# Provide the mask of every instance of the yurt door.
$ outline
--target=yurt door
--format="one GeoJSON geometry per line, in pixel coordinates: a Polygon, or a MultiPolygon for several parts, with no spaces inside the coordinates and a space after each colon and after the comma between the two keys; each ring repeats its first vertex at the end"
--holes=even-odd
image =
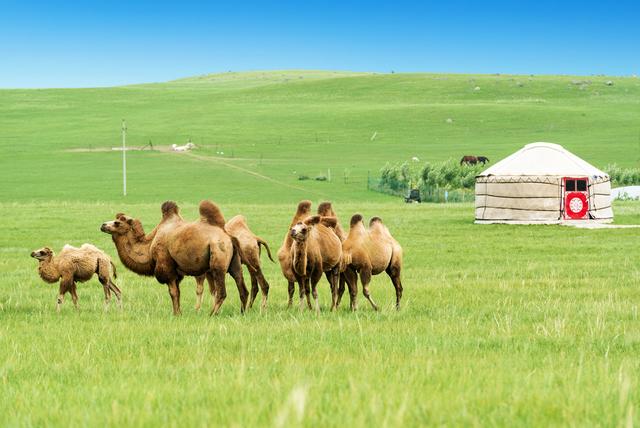
{"type": "Polygon", "coordinates": [[[588,177],[563,177],[563,219],[588,219],[589,204],[588,185],[588,177]]]}

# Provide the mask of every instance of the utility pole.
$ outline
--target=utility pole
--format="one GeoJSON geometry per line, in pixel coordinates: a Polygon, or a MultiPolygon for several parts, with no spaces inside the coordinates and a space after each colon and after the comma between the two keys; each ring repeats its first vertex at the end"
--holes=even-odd
{"type": "Polygon", "coordinates": [[[126,133],[127,129],[125,120],[123,118],[122,123],[122,150],[123,172],[123,195],[125,196],[127,195],[126,172],[126,133]]]}

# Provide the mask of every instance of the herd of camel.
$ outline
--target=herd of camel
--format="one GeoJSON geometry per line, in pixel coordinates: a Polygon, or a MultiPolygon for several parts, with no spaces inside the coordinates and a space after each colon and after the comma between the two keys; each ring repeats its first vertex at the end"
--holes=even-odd
{"type": "MultiPolygon", "coordinates": [[[[176,203],[168,201],[161,205],[162,218],[159,224],[147,235],[140,220],[121,213],[116,214],[115,219],[102,224],[100,230],[111,235],[121,262],[130,270],[140,275],[155,277],[158,282],[167,285],[172,302],[174,315],[180,315],[180,283],[185,276],[193,276],[196,280],[196,311],[201,307],[205,280],[207,280],[212,297],[211,315],[217,314],[226,297],[225,277],[227,273],[234,279],[239,293],[241,313],[252,306],[259,290],[262,294],[261,308],[266,309],[269,285],[262,272],[260,258],[262,245],[273,262],[268,244],[250,230],[244,216],[238,215],[227,222],[218,206],[210,201],[202,201],[199,206],[200,219],[192,222],[183,220],[176,203]],[[242,264],[247,267],[251,280],[251,293],[247,289],[243,277],[242,264]]],[[[345,289],[349,290],[351,310],[357,310],[357,278],[359,274],[364,296],[374,309],[378,309],[371,296],[369,286],[372,276],[385,272],[389,275],[396,292],[396,308],[399,309],[403,290],[401,281],[402,249],[378,216],[372,218],[366,228],[361,214],[352,215],[348,234],[343,230],[330,202],[321,202],[315,215],[311,213],[311,201],[300,201],[277,255],[283,275],[288,283],[288,306],[292,305],[296,282],[299,286],[300,310],[306,306],[319,312],[317,286],[324,273],[329,283],[332,297],[331,310],[335,310],[339,305],[345,289]]],[[[49,283],[59,282],[57,305],[58,312],[66,293],[70,293],[75,307],[77,303],[76,283],[87,281],[96,273],[105,292],[105,306],[109,306],[112,291],[121,305],[121,292],[111,277],[117,278],[115,266],[107,254],[91,244],[85,244],[78,248],[67,245],[57,255],[48,247],[33,251],[30,255],[38,260],[40,278],[49,283]]]]}

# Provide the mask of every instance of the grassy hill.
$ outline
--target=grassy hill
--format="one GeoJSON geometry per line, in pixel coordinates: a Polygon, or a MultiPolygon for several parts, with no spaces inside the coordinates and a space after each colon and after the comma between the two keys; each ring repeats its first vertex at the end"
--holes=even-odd
{"type": "MultiPolygon", "coordinates": [[[[383,164],[418,157],[432,162],[466,154],[484,155],[495,161],[534,140],[557,142],[601,168],[608,163],[637,167],[640,156],[640,82],[639,78],[345,73],[303,71],[212,74],[165,83],[89,89],[0,90],[0,219],[0,426],[363,426],[629,426],[640,423],[640,321],[638,317],[640,270],[637,229],[584,230],[558,226],[473,225],[473,204],[411,204],[365,189],[368,170],[374,177],[383,164]],[[227,299],[218,318],[195,312],[194,280],[186,277],[181,286],[183,316],[173,318],[167,287],[126,270],[118,260],[110,236],[99,232],[99,225],[121,211],[141,219],[148,231],[158,222],[161,201],[177,199],[185,219],[197,218],[197,202],[205,197],[219,202],[226,217],[244,213],[251,228],[277,251],[299,199],[332,200],[345,228],[352,213],[381,217],[404,248],[402,309],[395,312],[393,288],[385,275],[374,276],[370,289],[382,311],[373,313],[360,292],[358,313],[349,312],[347,295],[338,312],[328,312],[329,288],[324,278],[319,285],[321,315],[287,308],[286,284],[277,265],[262,257],[265,276],[271,285],[267,312],[254,308],[241,317],[234,283],[227,277],[227,299]],[[55,313],[56,285],[45,285],[29,252],[47,245],[57,251],[65,244],[79,245],[89,241],[110,254],[116,263],[125,306],[104,311],[102,288],[96,278],[78,287],[80,310],[75,312],[68,296],[60,314],[55,313]],[[109,149],[120,144],[120,119],[127,119],[129,147],[141,147],[151,142],[159,150],[128,152],[129,196],[121,196],[121,153],[109,149]],[[189,137],[200,147],[190,155],[166,151],[167,146],[185,143],[189,137]],[[331,169],[331,182],[299,181],[299,175],[327,175],[331,169]]],[[[614,203],[615,223],[640,224],[640,203],[630,201],[614,203]]]]}
{"type": "Polygon", "coordinates": [[[480,153],[496,161],[531,141],[549,141],[559,143],[598,166],[615,162],[624,166],[638,166],[640,161],[640,78],[540,76],[337,73],[284,71],[209,75],[165,83],[123,87],[87,89],[0,90],[0,140],[7,151],[0,176],[7,185],[9,200],[120,200],[120,153],[111,152],[67,152],[71,149],[89,150],[120,145],[120,119],[127,119],[129,146],[184,144],[189,137],[200,146],[197,159],[170,153],[137,152],[129,154],[129,200],[150,201],[169,198],[188,199],[213,196],[225,202],[240,197],[268,203],[273,197],[292,202],[306,195],[344,200],[378,199],[378,195],[366,191],[367,172],[374,176],[387,161],[403,161],[415,156],[422,160],[434,161],[480,153]],[[330,169],[331,183],[299,182],[296,177],[326,175],[330,169]],[[46,175],[48,186],[40,185],[41,176],[46,175]],[[234,193],[225,189],[235,185],[234,193]]]}

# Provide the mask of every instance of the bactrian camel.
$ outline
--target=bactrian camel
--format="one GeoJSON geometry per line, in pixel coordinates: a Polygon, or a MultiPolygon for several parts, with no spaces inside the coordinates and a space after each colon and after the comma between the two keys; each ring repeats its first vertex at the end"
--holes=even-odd
{"type": "Polygon", "coordinates": [[[389,275],[396,290],[396,308],[399,309],[403,290],[401,280],[402,258],[402,249],[398,242],[394,239],[387,228],[379,217],[373,217],[370,221],[368,231],[364,226],[361,214],[356,214],[351,219],[349,232],[346,240],[342,243],[343,253],[341,268],[345,275],[349,289],[351,300],[351,310],[357,310],[357,274],[359,273],[364,295],[376,311],[378,307],[374,302],[370,294],[369,285],[372,276],[385,272],[389,275]]]}
{"type": "Polygon", "coordinates": [[[161,283],[167,285],[171,297],[174,315],[180,314],[180,291],[179,286],[184,276],[206,276],[215,291],[215,301],[210,315],[217,314],[226,297],[225,276],[227,272],[234,278],[239,292],[241,304],[241,313],[245,310],[248,294],[243,278],[239,251],[231,238],[224,230],[225,220],[219,208],[211,201],[202,201],[199,206],[200,220],[192,222],[185,222],[180,215],[178,207],[174,202],[168,201],[162,204],[162,220],[147,237],[132,239],[132,227],[137,224],[131,218],[127,219],[123,216],[113,221],[102,223],[101,231],[111,234],[119,255],[124,265],[135,272],[144,275],[152,275],[161,283]]]}
{"type": "Polygon", "coordinates": [[[288,306],[291,307],[295,290],[296,277],[293,270],[292,264],[291,251],[290,251],[293,241],[291,234],[291,229],[294,225],[308,217],[309,217],[311,209],[311,201],[305,200],[299,202],[296,213],[293,217],[282,244],[277,254],[281,268],[283,274],[288,283],[288,306]]]}
{"type": "Polygon", "coordinates": [[[297,223],[292,227],[290,233],[293,240],[290,250],[292,265],[292,269],[298,283],[300,291],[300,308],[303,308],[303,298],[306,294],[307,304],[311,310],[310,291],[313,295],[316,312],[319,312],[317,285],[324,271],[330,284],[332,299],[331,310],[335,310],[337,301],[337,292],[342,251],[341,242],[333,229],[336,225],[336,217],[323,217],[315,215],[297,223]]]}
{"type": "Polygon", "coordinates": [[[57,256],[50,248],[46,247],[33,251],[30,256],[39,261],[38,271],[41,278],[48,283],[54,283],[60,281],[57,302],[57,309],[59,312],[66,292],[71,294],[74,306],[78,308],[78,299],[76,287],[76,282],[87,282],[96,273],[100,282],[103,286],[105,297],[105,308],[109,305],[112,290],[115,294],[119,304],[121,304],[121,291],[111,279],[111,273],[116,279],[116,268],[108,255],[93,245],[89,244],[83,244],[80,249],[66,244],[57,256]]]}

